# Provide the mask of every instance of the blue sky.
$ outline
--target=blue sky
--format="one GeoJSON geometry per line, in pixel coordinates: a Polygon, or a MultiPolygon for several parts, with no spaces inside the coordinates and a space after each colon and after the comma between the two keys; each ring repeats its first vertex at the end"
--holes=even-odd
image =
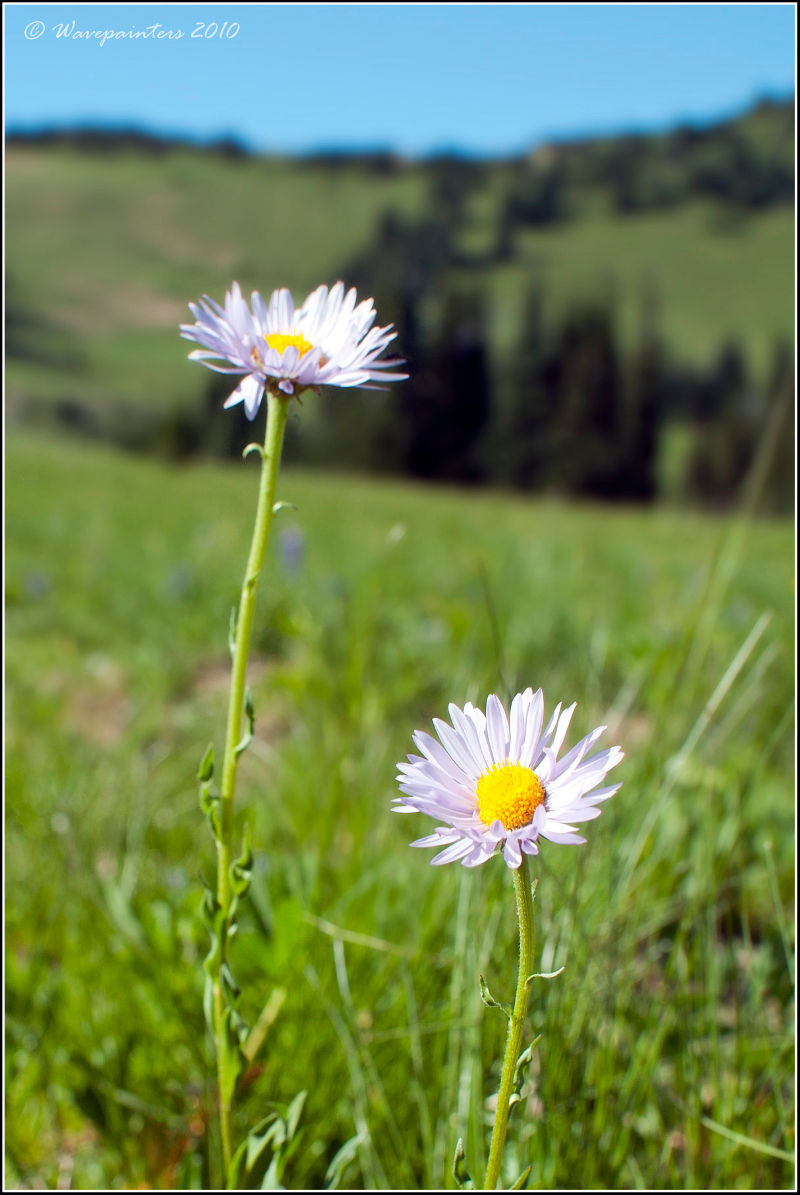
{"type": "Polygon", "coordinates": [[[734,114],[762,95],[784,97],[794,92],[795,9],[792,4],[551,4],[361,4],[169,5],[119,5],[9,4],[4,8],[6,128],[13,129],[80,124],[123,124],[202,139],[232,134],[253,150],[269,152],[302,152],[322,148],[390,148],[413,156],[447,148],[488,156],[519,152],[543,141],[599,133],[666,128],[680,121],[703,122],[734,114]],[[95,38],[94,32],[148,33],[141,37],[95,38]]]}

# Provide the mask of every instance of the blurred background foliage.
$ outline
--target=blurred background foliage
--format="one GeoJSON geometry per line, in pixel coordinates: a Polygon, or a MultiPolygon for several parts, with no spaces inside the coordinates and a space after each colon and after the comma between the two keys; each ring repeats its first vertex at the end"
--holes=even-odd
{"type": "Polygon", "coordinates": [[[765,101],[739,118],[708,128],[550,145],[513,160],[481,161],[448,156],[408,162],[389,153],[316,155],[294,160],[249,156],[230,140],[200,150],[135,132],[80,131],[10,137],[7,150],[7,296],[8,414],[11,422],[57,425],[130,448],[175,457],[238,454],[246,428],[219,408],[228,382],[194,368],[175,348],[176,324],[190,319],[185,303],[207,292],[219,300],[235,277],[246,291],[289,285],[298,301],[313,286],[340,278],[375,298],[380,323],[394,322],[411,379],[385,393],[343,392],[324,405],[309,397],[302,422],[291,427],[286,458],[292,462],[609,499],[650,501],[659,497],[725,507],[737,493],[771,420],[781,426],[762,506],[786,512],[793,501],[793,348],[794,104],[765,101]]]}

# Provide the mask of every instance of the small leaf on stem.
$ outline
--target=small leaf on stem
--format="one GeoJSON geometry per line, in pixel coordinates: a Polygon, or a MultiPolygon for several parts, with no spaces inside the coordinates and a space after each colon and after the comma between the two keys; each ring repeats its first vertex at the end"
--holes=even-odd
{"type": "Polygon", "coordinates": [[[474,1185],[466,1163],[466,1154],[463,1139],[459,1138],[456,1145],[452,1168],[452,1173],[454,1178],[460,1189],[473,1189],[474,1185]]]}
{"type": "Polygon", "coordinates": [[[556,977],[562,973],[565,969],[565,965],[556,970],[557,971],[549,972],[533,973],[526,978],[526,986],[530,985],[535,978],[548,980],[556,977]]]}
{"type": "Polygon", "coordinates": [[[214,837],[218,842],[221,832],[221,823],[219,811],[219,794],[213,789],[214,755],[213,744],[210,744],[205,753],[198,768],[197,777],[201,782],[199,795],[200,807],[208,819],[214,837]]]}
{"type": "Polygon", "coordinates": [[[201,781],[207,781],[212,778],[214,769],[214,750],[213,743],[210,743],[202,759],[197,772],[197,779],[201,781]]]}
{"type": "Polygon", "coordinates": [[[244,708],[244,713],[247,720],[247,729],[239,742],[234,749],[236,757],[245,751],[254,737],[255,718],[255,710],[251,691],[248,686],[245,693],[244,708]]]}
{"type": "Polygon", "coordinates": [[[509,1101],[509,1110],[520,1101],[522,1088],[525,1080],[525,1074],[532,1060],[534,1050],[543,1035],[539,1034],[520,1055],[515,1067],[512,1084],[513,1089],[509,1101]]]}
{"type": "Polygon", "coordinates": [[[512,1008],[510,1004],[498,1001],[493,997],[483,976],[479,976],[481,995],[482,1001],[487,1007],[496,1008],[503,1012],[510,1021],[512,1015],[512,1008]]]}
{"type": "Polygon", "coordinates": [[[232,863],[230,870],[230,879],[231,887],[235,897],[239,898],[245,894],[250,884],[253,864],[253,855],[250,843],[250,836],[249,827],[246,825],[243,839],[241,855],[232,863]]]}

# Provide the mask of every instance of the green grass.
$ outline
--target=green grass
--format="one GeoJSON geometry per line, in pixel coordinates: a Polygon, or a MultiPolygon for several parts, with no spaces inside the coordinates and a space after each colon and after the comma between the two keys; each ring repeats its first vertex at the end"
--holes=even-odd
{"type": "MultiPolygon", "coordinates": [[[[325,281],[332,285],[346,263],[368,243],[385,209],[410,214],[420,211],[424,189],[421,170],[410,169],[397,178],[374,178],[359,170],[329,171],[280,159],[249,159],[225,164],[212,156],[183,150],[155,159],[128,152],[108,156],[14,147],[8,150],[7,218],[14,245],[7,264],[18,302],[44,323],[56,327],[81,352],[82,364],[59,379],[63,394],[77,393],[89,405],[123,401],[162,407],[186,402],[196,391],[196,381],[177,340],[179,323],[192,320],[186,305],[207,292],[220,299],[235,278],[246,292],[288,285],[298,296],[325,281]]],[[[47,378],[57,370],[49,360],[18,375],[12,370],[11,389],[34,399],[48,396],[47,378]]]]}
{"type": "MultiPolygon", "coordinates": [[[[282,159],[245,159],[231,162],[184,149],[153,158],[129,152],[98,156],[60,148],[9,146],[6,163],[7,264],[10,308],[27,313],[28,358],[10,358],[7,379],[12,415],[29,417],[63,399],[73,399],[100,415],[121,407],[164,411],[196,402],[197,374],[180,349],[177,326],[189,317],[187,303],[208,292],[219,300],[235,278],[246,291],[287,285],[299,296],[322,282],[333,283],[371,242],[381,217],[389,210],[411,220],[425,214],[430,200],[424,167],[412,163],[385,177],[350,164],[331,171],[282,159]]],[[[653,289],[659,300],[658,325],[669,351],[681,362],[706,367],[726,339],[740,340],[760,383],[777,339],[793,340],[793,211],[782,209],[733,217],[706,204],[691,204],[671,211],[617,219],[592,209],[562,227],[518,232],[513,262],[462,271],[487,291],[495,360],[518,340],[522,287],[542,278],[552,301],[552,315],[575,296],[611,287],[616,297],[624,343],[637,335],[644,292],[653,289]]],[[[487,184],[470,198],[460,251],[486,253],[493,241],[498,212],[508,184],[508,165],[487,166],[487,184]]]]}
{"type": "MultiPolygon", "coordinates": [[[[251,677],[257,714],[256,739],[243,758],[236,804],[253,831],[256,870],[233,961],[251,1021],[279,988],[286,996],[242,1092],[237,1134],[263,1116],[266,1103],[309,1091],[300,1145],[283,1179],[288,1188],[320,1188],[337,1149],[359,1135],[341,1185],[382,1189],[446,1187],[456,1138],[464,1136],[472,1174],[483,1173],[504,1028],[501,1016],[480,1004],[479,973],[501,1000],[513,991],[516,933],[511,879],[498,859],[476,871],[430,868],[429,855],[406,846],[431,823],[391,815],[395,763],[447,705],[542,685],[548,706],[577,699],[576,736],[604,721],[626,752],[621,789],[578,849],[545,847],[536,862],[536,970],[567,970],[533,988],[529,1034],[544,1033],[510,1131],[505,1184],[532,1161],[532,1186],[550,1188],[793,1189],[793,1103],[793,533],[789,523],[581,506],[286,471],[278,495],[299,508],[279,515],[259,602],[251,677]],[[283,563],[280,537],[301,529],[305,558],[295,573],[283,563]]],[[[194,771],[210,739],[221,745],[227,682],[227,624],[246,556],[257,485],[254,463],[174,469],[69,442],[15,435],[7,456],[7,1185],[22,1187],[202,1186],[213,1088],[211,1052],[202,1017],[201,877],[213,877],[213,845],[198,806],[194,771]]]]}
{"type": "Polygon", "coordinates": [[[619,218],[599,216],[555,229],[523,232],[518,240],[524,267],[510,266],[498,278],[497,304],[518,305],[518,289],[534,268],[542,274],[546,291],[553,299],[552,315],[580,296],[611,296],[616,306],[623,342],[630,343],[640,330],[643,304],[649,294],[656,297],[656,323],[666,349],[685,363],[702,367],[725,342],[738,340],[759,379],[763,379],[776,340],[792,343],[793,282],[785,267],[794,228],[793,212],[779,208],[756,217],[727,217],[709,204],[694,203],[671,211],[619,218]]]}

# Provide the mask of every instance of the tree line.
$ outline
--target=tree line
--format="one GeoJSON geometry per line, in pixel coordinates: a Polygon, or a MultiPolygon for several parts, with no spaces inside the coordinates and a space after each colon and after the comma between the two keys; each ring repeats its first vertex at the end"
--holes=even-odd
{"type": "MultiPolygon", "coordinates": [[[[756,210],[795,202],[795,116],[794,99],[764,99],[739,116],[703,127],[685,124],[665,133],[639,133],[548,144],[504,162],[500,221],[520,225],[543,225],[565,221],[581,214],[582,198],[587,192],[604,195],[611,211],[621,214],[673,207],[692,199],[707,199],[734,208],[756,210]]],[[[81,127],[49,127],[31,131],[8,129],[7,145],[58,146],[102,156],[128,152],[160,157],[180,149],[218,156],[230,162],[257,157],[232,135],[203,143],[165,136],[137,127],[101,128],[81,127]]],[[[358,151],[332,148],[308,153],[294,159],[299,165],[333,172],[356,168],[371,176],[392,175],[422,168],[430,174],[440,198],[484,185],[491,176],[497,181],[497,163],[454,152],[443,152],[412,162],[389,149],[358,151]]]]}
{"type": "MultiPolygon", "coordinates": [[[[336,390],[317,402],[305,400],[313,410],[288,426],[287,457],[296,463],[411,477],[431,482],[502,487],[608,501],[649,502],[665,497],[724,508],[736,500],[752,471],[770,428],[777,428],[761,499],[762,510],[790,511],[794,494],[793,359],[789,345],[775,344],[768,383],[756,386],[740,345],[725,343],[705,368],[689,368],[670,358],[659,336],[657,295],[642,294],[638,331],[630,347],[622,345],[612,295],[577,300],[553,314],[542,281],[532,278],[522,297],[514,342],[503,351],[493,349],[489,332],[489,303],[484,289],[452,269],[448,224],[439,217],[407,222],[387,215],[371,247],[343,274],[361,293],[374,295],[381,321],[395,324],[398,345],[408,363],[409,379],[382,391],[336,390]],[[674,429],[683,428],[685,445],[677,476],[664,479],[664,450],[674,429]]],[[[200,452],[236,456],[253,431],[241,415],[220,409],[231,379],[212,375],[201,408],[171,417],[158,431],[167,450],[179,456],[200,452]]]]}

